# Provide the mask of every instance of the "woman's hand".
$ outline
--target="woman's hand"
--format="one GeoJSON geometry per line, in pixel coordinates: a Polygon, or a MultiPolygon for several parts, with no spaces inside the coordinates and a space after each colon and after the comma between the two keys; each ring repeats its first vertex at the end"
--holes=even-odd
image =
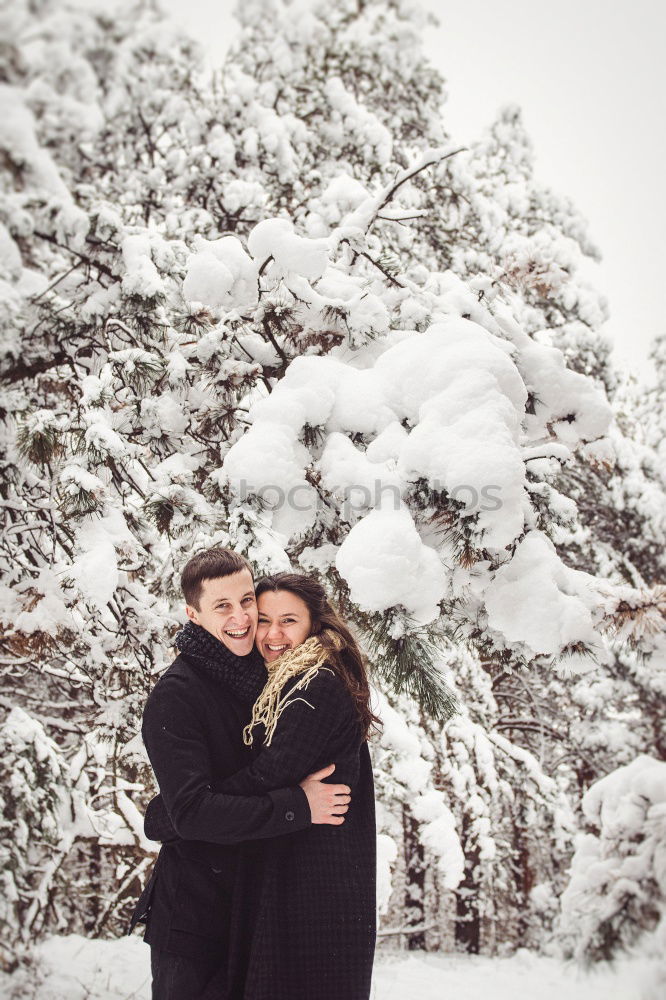
{"type": "Polygon", "coordinates": [[[313,824],[341,825],[344,821],[344,814],[348,809],[348,805],[351,800],[350,787],[343,784],[338,785],[325,783],[322,779],[330,775],[335,768],[335,764],[331,764],[323,769],[309,775],[299,783],[305,792],[309,803],[311,814],[311,820],[313,824]]]}

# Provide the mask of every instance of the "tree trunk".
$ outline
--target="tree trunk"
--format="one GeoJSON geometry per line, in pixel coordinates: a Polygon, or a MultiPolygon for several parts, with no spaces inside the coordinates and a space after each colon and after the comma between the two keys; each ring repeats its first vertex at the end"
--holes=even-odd
{"type": "Polygon", "coordinates": [[[418,823],[409,811],[408,807],[403,805],[402,815],[403,819],[403,837],[405,864],[405,922],[408,950],[426,950],[425,932],[421,930],[410,933],[408,927],[423,928],[425,925],[425,868],[424,849],[418,837],[418,823]]]}
{"type": "Polygon", "coordinates": [[[478,899],[479,887],[477,883],[475,873],[479,858],[478,848],[469,846],[468,838],[469,820],[463,815],[461,843],[465,858],[465,874],[463,880],[456,889],[456,906],[457,918],[455,928],[455,935],[456,943],[463,946],[463,950],[469,953],[479,954],[480,948],[480,917],[478,907],[478,899]]]}

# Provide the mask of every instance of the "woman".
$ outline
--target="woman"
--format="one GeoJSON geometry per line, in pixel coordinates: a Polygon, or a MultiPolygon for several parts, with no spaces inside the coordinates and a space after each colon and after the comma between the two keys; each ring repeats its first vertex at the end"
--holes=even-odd
{"type": "MultiPolygon", "coordinates": [[[[237,795],[255,795],[298,783],[308,774],[336,763],[329,780],[351,786],[351,802],[339,825],[315,825],[292,835],[246,844],[234,895],[229,967],[229,998],[236,1000],[368,1000],[376,933],[376,854],[374,790],[367,736],[379,721],[369,708],[369,688],[362,655],[351,633],[330,604],[320,583],[303,575],[282,573],[261,579],[256,587],[258,618],[256,644],[270,675],[244,733],[245,742],[261,749],[251,764],[221,784],[219,791],[237,795]]],[[[146,834],[153,840],[147,815],[146,834]]]]}

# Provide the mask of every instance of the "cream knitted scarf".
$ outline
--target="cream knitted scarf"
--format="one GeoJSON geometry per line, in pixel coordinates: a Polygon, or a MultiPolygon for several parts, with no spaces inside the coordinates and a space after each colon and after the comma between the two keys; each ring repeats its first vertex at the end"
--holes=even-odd
{"type": "MultiPolygon", "coordinates": [[[[259,723],[263,723],[266,729],[265,745],[270,745],[274,734],[278,719],[285,708],[296,701],[306,699],[293,696],[297,691],[306,690],[310,682],[320,669],[331,669],[325,666],[330,652],[322,645],[318,636],[312,635],[298,646],[283,653],[274,661],[265,663],[269,678],[261,693],[254,704],[251,722],[243,729],[243,737],[245,745],[252,745],[253,741],[252,729],[259,723]],[[282,691],[287,681],[297,675],[302,675],[296,684],[290,689],[287,695],[282,696],[282,691]]],[[[330,629],[324,629],[323,633],[337,651],[344,645],[341,635],[330,629]]]]}

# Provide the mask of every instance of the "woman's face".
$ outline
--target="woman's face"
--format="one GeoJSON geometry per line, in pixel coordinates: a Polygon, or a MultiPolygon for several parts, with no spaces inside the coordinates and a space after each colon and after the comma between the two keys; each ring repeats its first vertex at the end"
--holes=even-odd
{"type": "Polygon", "coordinates": [[[262,593],[258,599],[258,622],[256,634],[256,646],[266,662],[271,662],[277,659],[285,650],[295,648],[305,641],[311,634],[312,622],[308,607],[301,598],[284,589],[276,592],[268,591],[262,593]]]}

